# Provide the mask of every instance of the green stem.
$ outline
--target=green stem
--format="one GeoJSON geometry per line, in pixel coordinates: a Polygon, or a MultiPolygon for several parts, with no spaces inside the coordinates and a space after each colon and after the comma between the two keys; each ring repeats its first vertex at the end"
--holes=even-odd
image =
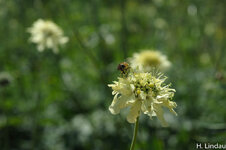
{"type": "Polygon", "coordinates": [[[130,150],[134,150],[135,145],[136,141],[137,134],[138,130],[139,118],[138,116],[134,127],[133,137],[131,145],[130,150]]]}

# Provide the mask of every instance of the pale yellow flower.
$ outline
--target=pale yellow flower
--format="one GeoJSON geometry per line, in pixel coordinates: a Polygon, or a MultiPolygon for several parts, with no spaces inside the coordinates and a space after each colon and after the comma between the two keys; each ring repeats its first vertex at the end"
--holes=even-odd
{"type": "Polygon", "coordinates": [[[144,50],[139,53],[134,53],[132,57],[128,59],[129,63],[130,63],[132,68],[134,69],[138,69],[142,72],[149,72],[154,68],[160,71],[164,71],[168,69],[171,65],[171,64],[165,55],[164,56],[161,52],[152,50],[144,50]]]}
{"type": "Polygon", "coordinates": [[[28,28],[28,32],[31,33],[30,41],[37,44],[37,47],[38,51],[42,52],[43,51],[46,49],[52,49],[54,53],[58,53],[58,46],[61,45],[62,45],[68,42],[68,37],[63,36],[63,32],[61,28],[51,21],[47,20],[38,19],[33,25],[32,27],[28,28]]]}
{"type": "Polygon", "coordinates": [[[112,114],[116,114],[120,113],[120,110],[126,107],[131,107],[127,116],[127,121],[130,123],[135,123],[137,118],[142,112],[152,118],[152,116],[157,116],[163,126],[168,126],[164,118],[163,113],[162,107],[169,108],[170,111],[176,115],[177,115],[174,109],[177,105],[175,102],[171,101],[174,95],[175,89],[170,88],[169,89],[170,85],[163,85],[166,78],[159,74],[154,76],[154,73],[135,73],[131,71],[128,76],[123,78],[119,77],[118,81],[114,81],[114,84],[107,85],[113,89],[112,95],[113,93],[114,97],[111,105],[110,105],[109,109],[112,114]]]}

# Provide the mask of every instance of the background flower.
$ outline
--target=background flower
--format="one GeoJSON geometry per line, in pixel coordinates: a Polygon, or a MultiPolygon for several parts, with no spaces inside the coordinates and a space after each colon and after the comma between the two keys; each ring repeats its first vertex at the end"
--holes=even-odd
{"type": "Polygon", "coordinates": [[[30,41],[37,44],[37,48],[40,52],[47,48],[52,49],[54,53],[58,53],[58,46],[61,45],[65,44],[68,40],[68,38],[63,36],[63,32],[61,28],[51,21],[47,20],[38,19],[33,25],[32,27],[28,28],[28,32],[31,33],[30,41]]]}
{"type": "Polygon", "coordinates": [[[172,64],[168,61],[167,56],[163,55],[160,51],[152,50],[143,50],[139,53],[134,53],[132,57],[128,59],[130,63],[132,68],[135,69],[139,68],[138,69],[145,72],[149,72],[153,69],[158,69],[156,70],[164,71],[168,69],[171,65],[172,64]]]}

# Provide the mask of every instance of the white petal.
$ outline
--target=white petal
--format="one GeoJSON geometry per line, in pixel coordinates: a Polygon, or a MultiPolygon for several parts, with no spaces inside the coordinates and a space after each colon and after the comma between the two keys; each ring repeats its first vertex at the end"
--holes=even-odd
{"type": "Polygon", "coordinates": [[[120,96],[119,98],[117,93],[114,97],[114,98],[111,105],[109,106],[109,110],[112,114],[116,114],[120,113],[120,110],[128,106],[127,104],[127,100],[128,98],[124,96],[120,96]]]}
{"type": "Polygon", "coordinates": [[[141,90],[140,97],[141,99],[145,100],[146,98],[146,94],[142,91],[141,90]]]}
{"type": "Polygon", "coordinates": [[[54,47],[54,43],[52,39],[53,38],[47,38],[46,40],[46,44],[47,48],[53,48],[54,47]]]}
{"type": "Polygon", "coordinates": [[[138,116],[140,115],[141,105],[142,104],[140,100],[136,100],[131,107],[130,110],[129,114],[127,116],[127,121],[130,123],[135,123],[137,119],[138,116]]]}
{"type": "Polygon", "coordinates": [[[59,40],[60,44],[64,44],[68,42],[69,38],[67,37],[63,37],[59,40]]]}
{"type": "Polygon", "coordinates": [[[156,115],[157,115],[157,117],[160,121],[163,127],[167,127],[168,125],[166,121],[165,120],[164,116],[163,115],[163,111],[161,107],[162,106],[157,106],[155,105],[154,107],[156,115]]]}

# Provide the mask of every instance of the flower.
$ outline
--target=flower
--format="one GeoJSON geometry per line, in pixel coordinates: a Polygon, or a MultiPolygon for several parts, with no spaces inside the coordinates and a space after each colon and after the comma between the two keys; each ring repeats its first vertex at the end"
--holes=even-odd
{"type": "Polygon", "coordinates": [[[0,86],[5,87],[7,86],[12,82],[13,78],[10,73],[6,72],[0,72],[0,86]]]}
{"type": "Polygon", "coordinates": [[[37,44],[37,48],[40,52],[44,51],[44,49],[48,48],[53,50],[54,53],[58,53],[58,45],[62,45],[68,42],[68,37],[63,36],[63,32],[61,28],[51,21],[47,20],[38,19],[38,20],[34,22],[32,27],[28,28],[28,32],[31,33],[30,41],[37,44]]]}
{"type": "Polygon", "coordinates": [[[149,72],[154,68],[159,69],[157,70],[163,71],[167,70],[171,65],[171,64],[168,60],[166,56],[161,53],[162,52],[151,50],[143,50],[142,52],[133,54],[133,57],[128,59],[130,64],[133,69],[137,69],[137,68],[141,71],[145,72],[149,72]]]}
{"type": "Polygon", "coordinates": [[[109,109],[112,114],[116,114],[120,113],[120,110],[127,107],[131,107],[127,116],[127,121],[130,123],[135,123],[137,119],[141,112],[148,115],[152,120],[152,116],[157,116],[163,126],[167,126],[166,122],[163,115],[163,111],[162,107],[170,108],[168,109],[177,116],[177,113],[173,110],[177,105],[175,102],[171,101],[174,95],[175,89],[169,88],[171,84],[167,85],[164,85],[164,81],[165,81],[167,77],[162,77],[162,74],[153,75],[155,73],[137,73],[130,71],[127,77],[121,78],[120,76],[117,81],[112,82],[115,83],[107,85],[112,88],[114,97],[112,103],[109,108],[109,109]]]}

